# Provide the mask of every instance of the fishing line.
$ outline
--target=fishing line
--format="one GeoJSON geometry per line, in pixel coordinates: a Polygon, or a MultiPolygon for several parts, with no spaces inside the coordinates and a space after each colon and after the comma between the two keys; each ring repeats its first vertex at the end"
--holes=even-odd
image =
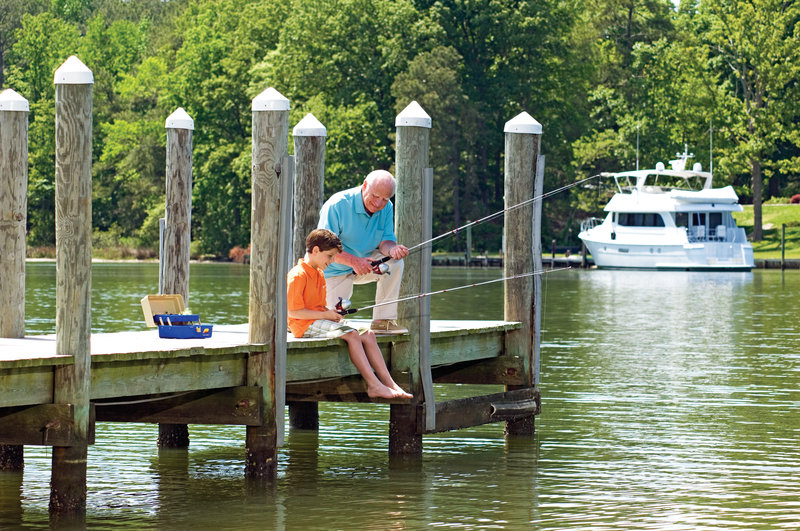
{"type": "Polygon", "coordinates": [[[571,269],[571,266],[557,269],[542,270],[499,278],[477,283],[470,284],[414,295],[404,297],[358,308],[350,308],[350,300],[341,299],[337,305],[337,310],[344,315],[350,314],[377,307],[407,301],[458,290],[485,285],[498,282],[539,275],[547,275],[545,274],[571,269]]]}
{"type": "Polygon", "coordinates": [[[507,212],[546,198],[576,186],[592,179],[602,176],[602,174],[597,174],[547,192],[541,195],[526,200],[464,225],[446,232],[437,236],[408,248],[409,254],[421,248],[426,245],[431,244],[440,239],[456,234],[460,231],[484,222],[494,219],[503,215],[507,212]]]}

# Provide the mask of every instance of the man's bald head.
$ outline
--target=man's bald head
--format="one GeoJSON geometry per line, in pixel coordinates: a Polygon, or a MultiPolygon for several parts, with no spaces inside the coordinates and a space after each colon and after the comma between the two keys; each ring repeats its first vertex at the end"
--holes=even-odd
{"type": "Polygon", "coordinates": [[[372,214],[382,209],[395,192],[396,186],[396,182],[391,173],[385,170],[374,170],[367,175],[362,185],[362,197],[366,210],[372,214]]]}

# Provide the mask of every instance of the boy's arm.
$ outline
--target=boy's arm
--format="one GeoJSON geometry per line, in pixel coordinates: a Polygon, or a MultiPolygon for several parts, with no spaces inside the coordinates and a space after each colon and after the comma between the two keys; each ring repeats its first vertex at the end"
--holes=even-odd
{"type": "Polygon", "coordinates": [[[294,310],[288,309],[287,312],[288,317],[295,319],[312,320],[325,319],[337,322],[341,320],[343,316],[334,310],[327,309],[323,311],[310,310],[306,308],[294,310]]]}

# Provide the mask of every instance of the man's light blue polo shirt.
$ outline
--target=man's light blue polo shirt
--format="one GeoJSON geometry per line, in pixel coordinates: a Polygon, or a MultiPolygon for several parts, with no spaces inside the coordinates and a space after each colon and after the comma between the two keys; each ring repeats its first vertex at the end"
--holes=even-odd
{"type": "MultiPolygon", "coordinates": [[[[320,217],[318,228],[324,228],[330,230],[340,238],[344,251],[359,257],[368,257],[373,250],[377,249],[380,242],[387,240],[396,241],[394,230],[393,205],[390,201],[379,211],[371,215],[365,209],[361,194],[361,185],[353,188],[338,192],[330,197],[324,204],[320,212],[320,217]]],[[[350,273],[354,270],[350,267],[334,262],[327,267],[324,272],[326,278],[350,273]]]]}

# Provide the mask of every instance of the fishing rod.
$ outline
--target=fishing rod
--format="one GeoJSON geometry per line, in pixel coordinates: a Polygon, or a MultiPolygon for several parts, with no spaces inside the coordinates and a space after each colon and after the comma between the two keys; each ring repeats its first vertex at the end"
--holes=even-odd
{"type": "MultiPolygon", "coordinates": [[[[499,217],[507,212],[546,198],[581,184],[592,179],[602,176],[602,174],[596,174],[553,190],[547,192],[539,196],[534,197],[499,211],[446,232],[430,239],[426,240],[408,248],[409,254],[422,248],[423,246],[431,244],[440,239],[456,234],[460,231],[476,225],[499,217]]],[[[384,274],[389,274],[389,267],[385,263],[392,257],[386,256],[382,258],[371,262],[372,272],[379,275],[384,274]]]]}
{"type": "Polygon", "coordinates": [[[601,176],[603,174],[597,174],[547,192],[539,196],[534,197],[521,202],[474,221],[468,223],[460,227],[451,230],[425,241],[408,248],[409,254],[424,246],[451,235],[457,234],[460,231],[473,226],[499,217],[507,212],[546,198],[590,180],[601,176]]]}
{"type": "Polygon", "coordinates": [[[352,302],[339,296],[339,300],[335,306],[335,310],[342,315],[352,314],[356,312],[381,306],[391,304],[407,301],[458,290],[485,285],[498,282],[539,275],[571,269],[571,267],[557,268],[559,269],[542,270],[504,277],[503,278],[465,285],[414,295],[404,297],[359,308],[351,308],[352,302]]]}

